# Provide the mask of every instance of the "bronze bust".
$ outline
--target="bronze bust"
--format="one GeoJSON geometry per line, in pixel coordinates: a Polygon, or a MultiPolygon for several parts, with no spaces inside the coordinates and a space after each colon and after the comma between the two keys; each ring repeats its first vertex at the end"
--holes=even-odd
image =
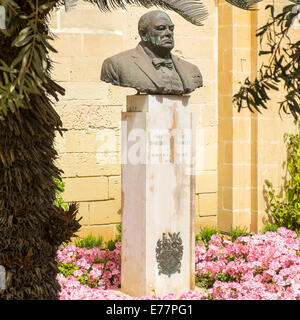
{"type": "Polygon", "coordinates": [[[190,93],[196,89],[203,86],[202,76],[198,67],[170,53],[174,47],[174,25],[168,15],[162,11],[156,10],[147,13],[140,18],[138,27],[141,41],[135,49],[129,50],[116,55],[105,60],[102,67],[101,76],[101,80],[114,85],[118,86],[135,88],[140,93],[156,94],[181,95],[190,93]]]}

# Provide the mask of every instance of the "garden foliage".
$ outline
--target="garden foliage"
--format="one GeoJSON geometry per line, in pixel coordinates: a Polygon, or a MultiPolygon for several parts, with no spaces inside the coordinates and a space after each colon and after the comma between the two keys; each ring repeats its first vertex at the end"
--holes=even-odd
{"type": "Polygon", "coordinates": [[[61,178],[54,178],[54,182],[55,182],[57,189],[56,187],[55,194],[56,196],[54,201],[54,205],[58,207],[62,207],[66,212],[69,208],[69,207],[64,201],[62,197],[62,193],[64,192],[65,188],[65,184],[61,178]]]}
{"type": "Polygon", "coordinates": [[[101,248],[103,244],[103,237],[101,236],[96,237],[91,234],[86,237],[82,239],[79,240],[75,240],[75,243],[76,247],[81,248],[91,249],[94,248],[101,248]]]}
{"type": "Polygon", "coordinates": [[[119,242],[121,242],[121,235],[122,227],[121,223],[119,224],[117,224],[116,227],[117,231],[117,235],[116,235],[115,239],[110,240],[105,243],[105,246],[107,249],[112,251],[113,250],[116,248],[116,244],[119,242]]]}
{"type": "Polygon", "coordinates": [[[246,79],[240,88],[238,92],[234,95],[233,102],[239,111],[243,108],[247,108],[252,112],[256,111],[261,112],[261,109],[268,109],[268,103],[271,99],[269,95],[269,91],[279,91],[280,86],[284,86],[285,96],[279,103],[279,109],[287,113],[291,113],[297,121],[300,114],[300,109],[299,105],[300,97],[300,89],[299,84],[300,76],[300,39],[292,40],[292,34],[294,31],[294,22],[298,20],[299,9],[295,7],[296,0],[293,0],[280,11],[276,14],[274,5],[270,4],[266,6],[266,10],[270,11],[269,19],[266,24],[259,28],[256,35],[258,37],[261,46],[259,55],[264,55],[267,59],[268,63],[263,63],[258,71],[258,75],[254,80],[246,79]]]}
{"type": "MultiPolygon", "coordinates": [[[[107,250],[102,250],[98,247],[90,249],[83,248],[79,248],[72,244],[60,247],[57,253],[57,259],[59,266],[60,273],[58,276],[63,291],[65,289],[64,285],[69,285],[69,282],[77,283],[78,282],[83,285],[93,288],[102,287],[100,288],[109,289],[118,288],[120,284],[121,254],[121,243],[116,243],[116,247],[113,251],[107,250]]],[[[72,292],[73,295],[80,294],[80,290],[72,292]]]]}
{"type": "Polygon", "coordinates": [[[201,226],[200,231],[195,237],[196,242],[201,242],[205,245],[208,246],[208,244],[211,238],[214,234],[219,234],[216,228],[214,227],[202,227],[201,226]]]}
{"type": "MultiPolygon", "coordinates": [[[[201,243],[203,243],[207,248],[213,235],[221,235],[221,231],[220,233],[216,228],[217,227],[201,227],[200,231],[195,237],[196,242],[201,243]]],[[[234,241],[239,237],[248,235],[246,227],[242,228],[238,226],[235,227],[231,226],[230,232],[226,233],[227,237],[228,237],[232,240],[230,241],[234,241]]],[[[225,234],[224,231],[223,234],[225,234]]]]}
{"type": "Polygon", "coordinates": [[[230,237],[231,235],[231,241],[233,241],[233,242],[238,238],[242,236],[246,236],[248,233],[247,234],[247,229],[248,228],[244,227],[243,228],[238,226],[236,227],[232,227],[231,225],[230,237]]]}
{"type": "Polygon", "coordinates": [[[121,243],[116,243],[116,249],[112,251],[96,248],[88,250],[81,248],[77,248],[73,245],[61,246],[57,253],[57,259],[59,263],[60,273],[57,278],[61,285],[60,299],[64,300],[85,299],[91,300],[146,299],[168,299],[224,300],[300,300],[300,256],[299,252],[300,240],[296,233],[285,228],[280,228],[275,232],[268,232],[251,236],[240,237],[234,242],[224,239],[218,235],[213,234],[206,248],[204,244],[196,245],[195,261],[196,283],[202,290],[185,292],[180,296],[170,293],[162,297],[153,296],[147,297],[131,297],[127,295],[121,295],[107,289],[116,289],[120,287],[121,255],[121,243]]]}
{"type": "Polygon", "coordinates": [[[287,171],[285,184],[283,189],[285,198],[283,198],[278,194],[275,193],[275,189],[270,181],[266,181],[267,192],[269,203],[269,205],[266,211],[270,217],[273,225],[280,227],[285,227],[295,231],[299,234],[300,232],[300,134],[295,135],[287,135],[288,142],[287,147],[287,160],[286,167],[287,171]]]}

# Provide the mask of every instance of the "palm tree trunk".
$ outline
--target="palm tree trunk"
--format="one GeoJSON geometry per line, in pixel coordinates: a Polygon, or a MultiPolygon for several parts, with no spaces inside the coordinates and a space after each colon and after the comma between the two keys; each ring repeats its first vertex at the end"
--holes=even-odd
{"type": "MultiPolygon", "coordinates": [[[[59,245],[68,240],[79,230],[80,224],[76,219],[77,207],[76,203],[71,205],[68,212],[53,205],[56,186],[52,178],[58,178],[62,172],[53,164],[58,154],[54,148],[54,141],[56,130],[61,131],[62,124],[49,99],[49,95],[55,96],[57,91],[63,94],[64,90],[49,78],[44,84],[44,91],[37,94],[30,93],[27,98],[22,99],[22,107],[9,109],[4,119],[0,120],[0,264],[6,268],[6,289],[0,291],[0,299],[57,299],[60,287],[56,279],[58,271],[56,260],[56,253],[59,245]]],[[[20,49],[11,47],[12,42],[19,34],[20,29],[24,28],[24,24],[19,26],[12,25],[9,36],[0,33],[0,58],[9,66],[20,53],[20,49]]],[[[16,1],[19,6],[16,15],[23,13],[31,13],[28,2],[16,1]]],[[[5,74],[1,68],[0,73],[0,85],[5,83],[5,74]]],[[[39,32],[47,34],[46,24],[39,27],[39,32]]],[[[51,62],[47,58],[48,70],[51,62]]],[[[50,1],[40,1],[40,5],[50,1]]],[[[0,109],[3,112],[3,103],[0,109]]]]}
{"type": "Polygon", "coordinates": [[[55,259],[58,246],[64,241],[68,240],[79,228],[79,223],[75,220],[76,208],[73,204],[68,212],[54,206],[55,192],[56,187],[52,177],[59,177],[60,171],[55,167],[54,162],[57,154],[53,146],[56,128],[62,125],[52,106],[44,104],[40,97],[32,96],[32,109],[28,110],[21,109],[17,114],[9,114],[6,120],[0,122],[0,233],[1,237],[0,246],[0,264],[5,266],[7,273],[6,290],[0,292],[0,299],[56,299],[58,294],[59,286],[56,280],[58,271],[55,259]]]}

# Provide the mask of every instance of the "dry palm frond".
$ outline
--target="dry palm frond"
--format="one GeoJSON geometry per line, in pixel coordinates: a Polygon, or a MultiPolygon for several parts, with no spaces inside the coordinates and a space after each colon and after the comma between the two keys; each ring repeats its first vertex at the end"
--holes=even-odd
{"type": "Polygon", "coordinates": [[[202,22],[204,20],[208,17],[208,13],[204,5],[199,1],[191,1],[181,0],[179,1],[169,0],[167,1],[158,1],[162,3],[163,4],[160,4],[162,7],[174,11],[180,15],[185,19],[193,24],[200,26],[203,25],[202,22]]]}
{"type": "MultiPolygon", "coordinates": [[[[110,11],[114,9],[120,8],[125,9],[127,5],[135,5],[142,6],[148,8],[155,6],[174,11],[180,15],[185,19],[193,24],[200,26],[204,24],[201,23],[208,17],[208,13],[201,0],[83,0],[89,2],[98,6],[101,11],[110,11]]],[[[75,6],[78,0],[65,0],[66,9],[70,8],[75,6]]]]}
{"type": "Polygon", "coordinates": [[[261,0],[225,0],[229,3],[239,8],[247,10],[253,10],[253,6],[257,3],[263,1],[261,0]]]}

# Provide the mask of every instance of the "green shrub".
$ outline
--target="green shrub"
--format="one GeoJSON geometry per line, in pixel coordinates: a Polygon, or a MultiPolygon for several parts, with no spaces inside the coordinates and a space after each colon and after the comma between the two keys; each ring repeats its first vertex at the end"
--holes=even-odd
{"type": "Polygon", "coordinates": [[[212,227],[202,227],[201,229],[200,227],[200,232],[197,234],[196,234],[195,238],[197,242],[200,241],[201,241],[207,246],[213,234],[219,234],[216,228],[212,227]]]}
{"type": "Polygon", "coordinates": [[[116,248],[115,244],[118,242],[121,242],[121,232],[122,228],[121,223],[119,224],[117,224],[116,228],[118,233],[116,237],[115,238],[115,239],[107,241],[106,243],[105,241],[105,246],[108,250],[112,251],[116,248]]]}
{"type": "Polygon", "coordinates": [[[241,228],[238,226],[233,228],[231,225],[230,237],[231,235],[231,241],[234,242],[238,237],[245,236],[248,234],[247,229],[246,227],[242,228],[241,228]]]}
{"type": "Polygon", "coordinates": [[[59,263],[58,266],[59,271],[63,276],[67,278],[68,277],[73,274],[75,270],[79,270],[80,268],[81,267],[72,263],[59,263]]]}
{"type": "Polygon", "coordinates": [[[272,232],[276,232],[279,227],[277,225],[269,223],[265,224],[261,232],[262,233],[264,234],[265,233],[269,231],[272,232]]]}
{"type": "Polygon", "coordinates": [[[266,190],[268,198],[268,207],[266,210],[270,218],[272,224],[281,227],[285,227],[291,230],[296,231],[299,235],[300,229],[300,134],[296,135],[287,135],[287,156],[286,171],[287,169],[286,182],[283,187],[284,195],[283,199],[279,194],[275,194],[275,191],[271,182],[267,180],[265,181],[266,185],[266,190]]]}
{"type": "Polygon", "coordinates": [[[97,237],[97,238],[90,234],[86,237],[82,239],[75,241],[75,245],[80,248],[83,248],[90,249],[98,247],[101,248],[103,243],[103,237],[101,236],[97,237]]]}
{"type": "MultiPolygon", "coordinates": [[[[71,263],[59,263],[58,266],[59,271],[63,276],[67,278],[75,273],[74,272],[74,271],[82,269],[82,267],[78,265],[71,263]]],[[[83,285],[86,285],[92,288],[94,288],[98,286],[98,281],[94,280],[91,280],[88,276],[88,274],[86,270],[85,270],[83,274],[80,276],[76,276],[77,280],[83,285]]]]}
{"type": "Polygon", "coordinates": [[[104,243],[104,239],[101,235],[96,238],[96,237],[91,234],[86,237],[82,239],[78,240],[75,241],[75,245],[80,248],[92,249],[97,247],[103,249],[107,249],[111,251],[112,251],[116,248],[115,244],[118,242],[121,242],[121,224],[118,224],[116,227],[118,233],[115,239],[108,240],[108,241],[104,243]]]}
{"type": "Polygon", "coordinates": [[[65,188],[65,183],[61,180],[63,179],[57,179],[55,178],[53,179],[57,187],[55,191],[56,197],[56,198],[54,201],[54,205],[58,207],[62,207],[66,212],[69,208],[69,207],[64,201],[61,195],[64,192],[65,188]]]}
{"type": "Polygon", "coordinates": [[[210,274],[210,272],[205,272],[207,273],[202,273],[196,276],[195,279],[195,284],[198,288],[199,287],[206,289],[212,288],[215,281],[215,280],[210,274]]]}

